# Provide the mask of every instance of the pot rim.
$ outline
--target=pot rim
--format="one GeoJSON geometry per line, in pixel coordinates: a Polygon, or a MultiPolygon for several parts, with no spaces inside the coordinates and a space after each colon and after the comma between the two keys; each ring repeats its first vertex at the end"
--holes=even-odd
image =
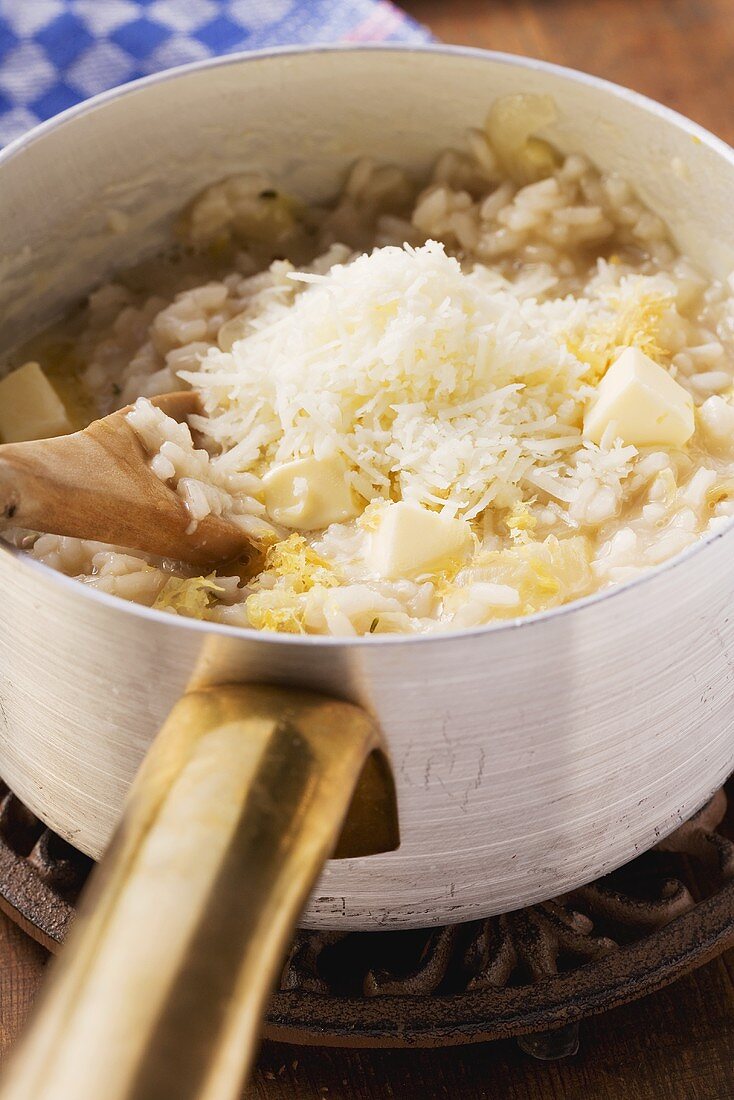
{"type": "MultiPolygon", "coordinates": [[[[57,114],[10,142],[0,153],[0,167],[59,127],[107,104],[154,85],[181,78],[198,71],[281,57],[338,53],[383,53],[440,55],[488,61],[498,64],[550,73],[575,83],[599,89],[639,110],[658,116],[727,160],[734,170],[734,150],[729,144],[683,114],[643,94],[590,73],[534,58],[474,47],[436,43],[337,43],[311,46],[281,46],[234,53],[175,66],[99,93],[57,114]]],[[[414,635],[394,634],[360,636],[305,635],[285,634],[187,618],[156,610],[95,589],[53,569],[0,540],[0,553],[15,557],[30,574],[38,573],[82,598],[98,601],[113,610],[165,625],[210,634],[277,645],[303,645],[319,648],[354,648],[435,643],[523,629],[537,623],[564,616],[618,597],[681,565],[734,528],[734,516],[726,524],[702,536],[682,552],[631,579],[546,611],[476,627],[414,635]]]]}

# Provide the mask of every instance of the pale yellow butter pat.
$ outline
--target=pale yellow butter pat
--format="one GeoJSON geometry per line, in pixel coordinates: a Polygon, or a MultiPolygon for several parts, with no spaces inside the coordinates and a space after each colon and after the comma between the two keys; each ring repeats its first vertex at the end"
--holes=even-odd
{"type": "Polygon", "coordinates": [[[656,445],[681,446],[691,437],[695,429],[693,400],[687,391],[675,381],[665,369],[637,348],[626,348],[610,367],[597,388],[597,397],[585,413],[583,435],[598,445],[610,424],[616,436],[626,444],[639,447],[656,445]]]}
{"type": "Polygon", "coordinates": [[[73,426],[61,400],[37,362],[29,362],[0,380],[0,438],[7,443],[48,438],[73,432],[73,426]]]}
{"type": "Polygon", "coordinates": [[[472,548],[472,535],[470,526],[466,521],[446,518],[417,505],[401,502],[386,506],[379,517],[379,525],[371,537],[370,564],[379,576],[391,579],[407,578],[438,571],[464,559],[472,548]]]}
{"type": "Polygon", "coordinates": [[[310,457],[289,462],[270,470],[263,478],[266,511],[273,521],[284,526],[307,531],[321,529],[337,522],[344,522],[357,516],[360,510],[358,499],[347,480],[348,468],[344,460],[337,454],[321,459],[310,457]]]}

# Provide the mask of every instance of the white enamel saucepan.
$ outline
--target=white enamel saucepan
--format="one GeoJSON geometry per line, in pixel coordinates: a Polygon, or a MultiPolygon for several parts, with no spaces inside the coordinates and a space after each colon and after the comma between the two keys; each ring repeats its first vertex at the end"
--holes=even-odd
{"type": "MultiPolygon", "coordinates": [[[[700,806],[734,768],[734,531],[729,528],[629,584],[525,621],[426,638],[293,638],[178,619],[100,594],[4,548],[0,554],[0,774],[36,814],[85,853],[103,856],[141,762],[123,819],[3,1097],[15,1100],[177,1100],[233,1097],[256,1038],[258,1018],[295,919],[310,928],[371,929],[462,921],[526,905],[608,872],[669,832],[700,806]],[[358,791],[334,860],[329,860],[356,785],[358,791]]],[[[34,131],[0,155],[0,315],[5,346],[37,329],[113,271],[163,246],[176,212],[199,188],[236,171],[263,168],[307,199],[332,195],[349,162],[364,154],[419,170],[483,118],[495,96],[515,92],[550,93],[560,120],[545,134],[563,150],[584,150],[602,169],[619,171],[673,225],[680,246],[715,274],[734,268],[734,156],[727,146],[676,114],[610,84],[534,61],[439,47],[287,51],[230,58],[166,73],[101,97],[34,131]],[[129,232],[113,234],[114,210],[129,217],[129,232]]]]}

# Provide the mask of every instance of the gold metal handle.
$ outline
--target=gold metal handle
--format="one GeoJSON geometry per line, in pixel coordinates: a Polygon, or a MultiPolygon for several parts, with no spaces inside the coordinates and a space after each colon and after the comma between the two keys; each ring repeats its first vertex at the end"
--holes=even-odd
{"type": "Polygon", "coordinates": [[[81,912],[27,1036],[11,1065],[1,1100],[230,1100],[237,1095],[256,1049],[261,1017],[296,920],[326,859],[333,852],[360,774],[367,776],[358,800],[366,829],[351,825],[347,839],[356,853],[396,845],[391,785],[384,777],[376,727],[359,708],[308,693],[237,685],[192,692],[177,704],[151,749],[132,788],[123,820],[82,904],[81,912]]]}

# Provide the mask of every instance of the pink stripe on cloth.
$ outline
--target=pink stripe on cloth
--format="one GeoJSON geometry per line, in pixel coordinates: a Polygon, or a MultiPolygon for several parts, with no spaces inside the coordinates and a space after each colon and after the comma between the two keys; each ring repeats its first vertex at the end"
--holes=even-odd
{"type": "Polygon", "coordinates": [[[371,14],[351,31],[344,36],[344,41],[381,41],[389,37],[403,23],[404,18],[388,0],[379,0],[371,14]]]}

